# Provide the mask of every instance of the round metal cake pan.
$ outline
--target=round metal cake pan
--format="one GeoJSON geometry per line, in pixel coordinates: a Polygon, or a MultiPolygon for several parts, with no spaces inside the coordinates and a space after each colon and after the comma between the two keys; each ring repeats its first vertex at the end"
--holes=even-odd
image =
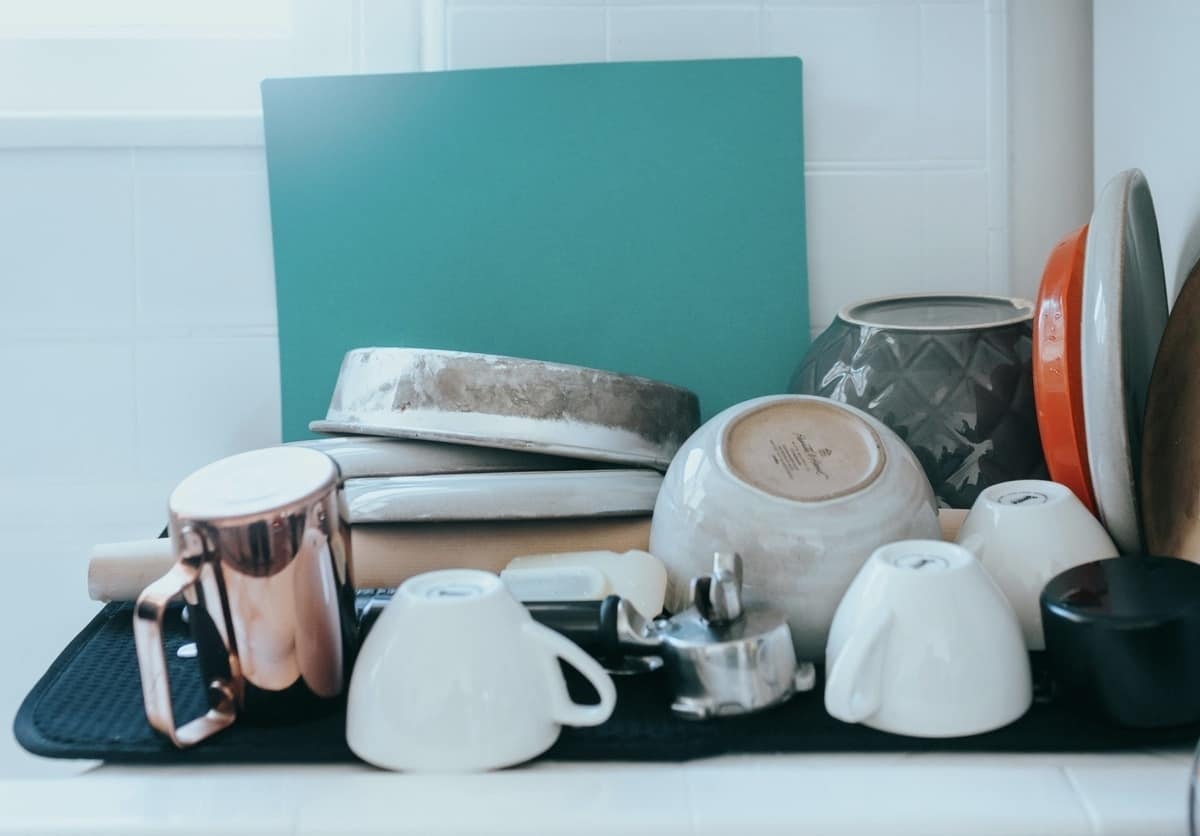
{"type": "Polygon", "coordinates": [[[665,470],[678,448],[699,425],[699,402],[692,391],[662,382],[583,367],[518,358],[440,350],[404,348],[360,348],[346,353],[325,420],[311,422],[312,431],[398,437],[532,452],[665,470]]]}

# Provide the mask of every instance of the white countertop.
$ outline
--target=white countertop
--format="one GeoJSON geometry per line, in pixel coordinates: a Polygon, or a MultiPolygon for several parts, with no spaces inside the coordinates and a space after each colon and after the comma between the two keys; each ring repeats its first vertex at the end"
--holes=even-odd
{"type": "Polygon", "coordinates": [[[23,537],[8,530],[0,541],[0,560],[7,573],[0,590],[0,631],[5,675],[0,678],[0,711],[7,727],[0,741],[0,834],[145,834],[410,833],[417,834],[484,833],[661,834],[883,834],[1176,834],[1187,834],[1187,800],[1190,751],[1150,751],[1105,755],[841,754],[720,757],[681,764],[611,763],[542,763],[496,773],[460,776],[390,774],[364,766],[123,767],[39,759],[22,752],[11,737],[11,720],[21,699],[61,649],[98,608],[83,592],[87,550],[90,543],[136,537],[154,526],[139,522],[135,530],[37,531],[23,537]]]}
{"type": "Polygon", "coordinates": [[[538,764],[501,772],[460,776],[394,774],[357,766],[135,768],[104,766],[75,777],[0,781],[0,834],[145,834],[169,833],[338,834],[350,832],[432,834],[475,833],[655,834],[873,834],[1055,834],[1131,834],[1186,834],[1188,753],[1126,753],[1118,756],[1042,755],[830,755],[725,757],[680,764],[538,764]]]}

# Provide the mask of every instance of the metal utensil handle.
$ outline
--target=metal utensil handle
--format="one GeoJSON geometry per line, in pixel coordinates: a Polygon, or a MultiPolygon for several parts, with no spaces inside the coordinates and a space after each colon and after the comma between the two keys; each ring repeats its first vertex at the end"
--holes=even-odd
{"type": "Polygon", "coordinates": [[[593,656],[601,658],[610,658],[622,654],[618,629],[618,610],[621,600],[619,596],[611,595],[602,600],[526,602],[525,606],[536,621],[564,636],[593,656]]]}
{"type": "Polygon", "coordinates": [[[199,568],[193,561],[180,560],[163,576],[149,585],[138,598],[135,607],[133,623],[136,650],[147,719],[152,727],[168,737],[176,747],[183,748],[194,744],[231,725],[236,718],[236,697],[231,683],[218,679],[209,684],[209,711],[180,727],[176,727],[171,698],[171,689],[162,634],[163,619],[169,604],[198,582],[199,568]]]}

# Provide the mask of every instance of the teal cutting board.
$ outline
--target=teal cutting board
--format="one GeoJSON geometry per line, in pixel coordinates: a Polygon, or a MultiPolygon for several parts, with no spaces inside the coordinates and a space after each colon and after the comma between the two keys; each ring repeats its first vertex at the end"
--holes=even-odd
{"type": "Polygon", "coordinates": [[[808,343],[808,326],[801,88],[801,62],[794,58],[574,65],[387,75],[268,80],[262,86],[277,292],[284,439],[306,438],[308,421],[324,416],[344,351],[356,346],[383,345],[447,348],[560,361],[663,379],[697,391],[705,417],[749,397],[782,391],[808,343]]]}

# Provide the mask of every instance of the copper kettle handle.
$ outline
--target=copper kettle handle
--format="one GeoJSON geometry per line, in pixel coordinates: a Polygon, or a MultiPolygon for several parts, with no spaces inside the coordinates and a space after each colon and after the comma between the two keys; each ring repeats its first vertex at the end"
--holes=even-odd
{"type": "Polygon", "coordinates": [[[180,727],[176,726],[171,699],[171,690],[162,635],[163,618],[169,604],[197,582],[199,577],[199,563],[194,559],[182,559],[175,563],[171,570],[148,586],[137,599],[134,612],[133,627],[144,702],[147,718],[152,727],[168,737],[176,747],[183,748],[194,744],[231,725],[236,718],[236,696],[231,683],[218,679],[208,684],[210,710],[180,727]]]}

